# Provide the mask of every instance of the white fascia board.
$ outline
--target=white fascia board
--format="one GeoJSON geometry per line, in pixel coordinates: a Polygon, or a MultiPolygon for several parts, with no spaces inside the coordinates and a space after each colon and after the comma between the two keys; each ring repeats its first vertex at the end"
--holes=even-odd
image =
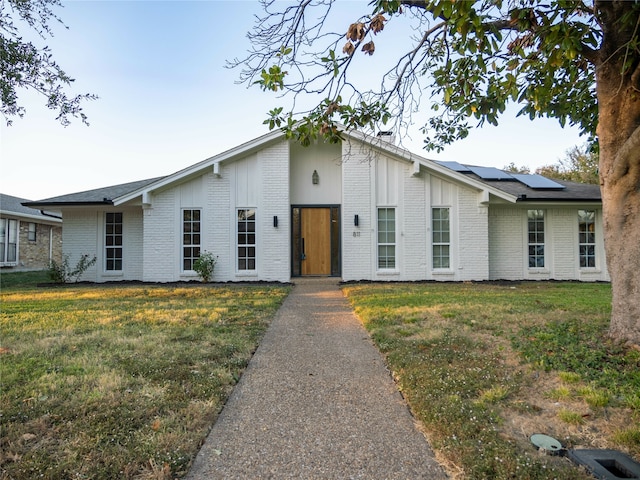
{"type": "Polygon", "coordinates": [[[200,172],[207,169],[214,169],[216,165],[231,160],[245,156],[263,147],[267,144],[285,137],[281,130],[276,130],[226,151],[214,156],[208,158],[184,169],[169,175],[154,183],[148,185],[126,195],[113,199],[113,205],[117,206],[139,197],[143,194],[147,194],[166,186],[183,180],[189,177],[195,176],[200,172]]]}
{"type": "Polygon", "coordinates": [[[18,220],[34,220],[30,223],[53,224],[62,224],[62,219],[51,216],[44,215],[44,216],[35,215],[24,213],[19,213],[8,211],[0,210],[0,214],[3,217],[10,218],[18,220]]]}
{"type": "Polygon", "coordinates": [[[533,199],[531,200],[521,200],[517,202],[518,206],[529,209],[559,208],[578,207],[585,209],[593,208],[594,209],[602,209],[602,202],[595,202],[591,200],[583,200],[585,201],[575,200],[562,201],[554,200],[545,200],[533,199]]]}

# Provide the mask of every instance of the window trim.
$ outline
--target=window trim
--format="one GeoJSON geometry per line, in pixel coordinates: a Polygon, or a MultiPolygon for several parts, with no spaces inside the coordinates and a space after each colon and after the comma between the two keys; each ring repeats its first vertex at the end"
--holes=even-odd
{"type": "MultiPolygon", "coordinates": [[[[431,249],[431,270],[437,273],[452,272],[452,207],[445,205],[431,206],[431,217],[430,226],[431,233],[430,237],[431,249]],[[434,210],[446,210],[448,213],[448,228],[447,232],[449,238],[448,242],[436,242],[434,238],[436,231],[434,223],[434,210]],[[444,246],[448,247],[448,253],[447,257],[448,262],[448,266],[435,266],[435,246],[444,246]]],[[[443,233],[444,231],[438,229],[438,232],[443,233]]],[[[438,258],[444,258],[442,255],[438,258]]]]}
{"type": "Polygon", "coordinates": [[[121,212],[105,212],[104,219],[104,232],[103,236],[104,242],[104,273],[114,275],[121,274],[124,270],[124,213],[120,211],[121,212]],[[110,223],[115,226],[119,224],[120,226],[120,233],[116,232],[108,233],[110,223]],[[120,251],[120,256],[111,258],[109,256],[109,250],[120,251]],[[120,222],[115,221],[109,222],[109,216],[112,216],[120,215],[120,222]],[[114,267],[117,267],[119,262],[119,268],[109,268],[109,262],[114,261],[114,267]],[[110,245],[109,238],[113,238],[114,243],[110,245]],[[116,244],[118,237],[120,240],[120,245],[116,244]]]}
{"type": "Polygon", "coordinates": [[[257,207],[237,207],[235,210],[235,252],[234,256],[235,268],[236,275],[253,275],[257,274],[258,268],[258,211],[257,207]],[[253,211],[253,218],[252,222],[246,219],[242,222],[248,224],[253,223],[253,231],[249,230],[242,232],[239,227],[240,225],[240,212],[253,211]],[[252,258],[254,268],[240,268],[240,248],[253,248],[254,256],[245,255],[242,259],[248,263],[252,258]],[[239,243],[240,233],[244,233],[248,240],[249,233],[253,233],[253,243],[239,243]]]}
{"type": "Polygon", "coordinates": [[[185,269],[185,260],[188,258],[192,268],[195,261],[203,251],[202,246],[202,208],[182,208],[180,217],[181,219],[180,262],[180,269],[182,273],[195,273],[194,269],[185,269]],[[198,237],[199,243],[195,243],[185,244],[185,235],[189,234],[191,238],[195,235],[193,229],[189,232],[185,232],[185,212],[189,211],[193,213],[197,211],[199,214],[197,221],[193,220],[189,220],[191,226],[197,223],[199,229],[197,233],[198,237]],[[185,257],[185,248],[195,249],[196,247],[198,251],[198,256],[193,255],[193,249],[190,257],[185,257]]]}
{"type": "Polygon", "coordinates": [[[37,224],[34,222],[29,222],[27,228],[27,237],[28,241],[32,242],[36,242],[37,240],[37,224]]]}
{"type": "MultiPolygon", "coordinates": [[[[398,271],[398,225],[397,210],[396,206],[378,206],[376,209],[376,269],[378,272],[387,273],[398,271]],[[393,242],[380,242],[380,210],[393,211],[393,223],[394,227],[393,234],[393,242]],[[393,247],[393,266],[381,266],[380,261],[381,263],[380,247],[393,247]]],[[[384,258],[388,259],[392,257],[386,255],[384,258]]],[[[383,231],[388,234],[389,230],[383,231]]],[[[388,265],[388,260],[384,262],[388,265]]],[[[385,225],[387,223],[385,219],[385,225]]]]}
{"type": "Polygon", "coordinates": [[[1,220],[4,224],[5,231],[3,240],[4,250],[0,259],[0,265],[7,266],[14,266],[18,264],[19,254],[19,238],[20,220],[4,217],[1,220]],[[8,260],[9,254],[9,246],[15,245],[14,254],[15,258],[12,260],[8,260]],[[11,225],[13,221],[15,227],[13,231],[14,232],[15,242],[11,242],[11,225]]]}
{"type": "Polygon", "coordinates": [[[533,208],[526,210],[526,264],[529,271],[539,272],[548,270],[547,245],[547,214],[545,209],[537,209],[533,208]],[[530,229],[530,212],[535,212],[542,215],[541,222],[539,218],[534,219],[537,224],[542,223],[542,230],[537,229],[532,232],[530,229]],[[537,247],[542,247],[542,256],[537,253],[532,257],[535,259],[542,257],[542,266],[536,265],[532,266],[531,263],[532,256],[530,253],[530,249],[532,246],[537,247]],[[542,243],[530,241],[532,233],[537,236],[535,240],[538,240],[537,235],[542,235],[542,243]]]}
{"type": "Polygon", "coordinates": [[[588,209],[578,209],[577,213],[578,215],[578,236],[577,240],[578,250],[578,256],[577,263],[579,271],[593,271],[598,270],[598,261],[599,257],[597,253],[598,251],[598,233],[596,229],[597,225],[597,213],[596,209],[588,209]],[[589,257],[593,257],[593,266],[582,266],[582,258],[581,247],[584,246],[591,246],[593,249],[593,255],[586,255],[587,261],[589,257]],[[593,215],[591,222],[581,222],[581,212],[592,213],[593,215]],[[584,233],[591,233],[593,237],[593,242],[581,242],[581,235],[584,233]],[[586,225],[593,224],[593,232],[585,232],[581,231],[581,224],[585,223],[586,225]]]}

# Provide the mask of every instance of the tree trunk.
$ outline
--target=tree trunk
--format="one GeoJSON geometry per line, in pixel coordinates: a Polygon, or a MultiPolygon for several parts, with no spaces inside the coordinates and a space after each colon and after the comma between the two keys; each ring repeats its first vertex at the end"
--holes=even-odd
{"type": "Polygon", "coordinates": [[[625,14],[624,2],[611,2],[604,7],[605,24],[611,27],[606,29],[596,73],[599,114],[598,135],[600,147],[600,179],[603,203],[604,237],[608,268],[612,283],[612,310],[610,333],[616,339],[640,345],[640,60],[637,52],[631,51],[633,62],[630,69],[623,72],[623,62],[629,59],[626,43],[634,36],[633,30],[616,29],[620,15],[625,14]]]}

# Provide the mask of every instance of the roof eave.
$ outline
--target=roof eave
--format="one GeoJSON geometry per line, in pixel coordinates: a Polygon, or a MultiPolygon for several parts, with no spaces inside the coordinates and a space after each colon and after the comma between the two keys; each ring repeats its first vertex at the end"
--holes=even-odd
{"type": "Polygon", "coordinates": [[[86,206],[107,205],[114,205],[114,201],[106,199],[102,201],[87,201],[79,202],[77,201],[71,202],[26,202],[22,204],[31,208],[52,207],[86,206]]]}

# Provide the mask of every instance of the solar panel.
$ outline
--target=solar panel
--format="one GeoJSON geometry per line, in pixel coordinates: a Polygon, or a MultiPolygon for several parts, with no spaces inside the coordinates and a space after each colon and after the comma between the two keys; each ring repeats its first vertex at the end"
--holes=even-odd
{"type": "Polygon", "coordinates": [[[457,172],[470,172],[471,170],[466,166],[454,161],[434,161],[440,165],[450,169],[457,172]]]}
{"type": "Polygon", "coordinates": [[[539,174],[516,174],[512,174],[515,179],[527,186],[534,189],[545,190],[560,190],[566,187],[539,174]]]}
{"type": "Polygon", "coordinates": [[[469,170],[484,180],[514,180],[514,178],[508,173],[493,167],[485,167],[469,166],[469,170]]]}

